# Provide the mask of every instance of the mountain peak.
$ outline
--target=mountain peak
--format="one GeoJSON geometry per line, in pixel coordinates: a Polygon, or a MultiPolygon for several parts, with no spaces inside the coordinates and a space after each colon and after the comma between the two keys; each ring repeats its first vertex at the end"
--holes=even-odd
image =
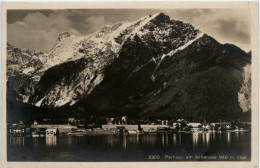
{"type": "Polygon", "coordinates": [[[164,14],[165,13],[157,13],[153,15],[154,17],[155,15],[154,20],[156,20],[160,22],[169,22],[170,21],[170,17],[169,16],[164,14]]]}
{"type": "Polygon", "coordinates": [[[50,111],[54,111],[68,114],[78,114],[84,116],[97,112],[100,116],[104,114],[117,117],[123,112],[132,117],[155,118],[163,116],[167,118],[181,117],[194,118],[198,121],[202,118],[225,118],[228,113],[232,118],[235,114],[240,115],[244,111],[250,111],[250,65],[250,57],[233,45],[221,44],[211,37],[201,32],[188,23],[172,19],[164,13],[154,13],[130,22],[119,22],[111,26],[107,25],[91,34],[83,36],[79,36],[66,32],[59,34],[58,39],[51,51],[43,55],[9,46],[8,52],[7,71],[10,82],[10,90],[19,96],[12,98],[14,102],[18,100],[37,106],[43,107],[50,111]],[[198,99],[204,100],[198,103],[198,99]]]}

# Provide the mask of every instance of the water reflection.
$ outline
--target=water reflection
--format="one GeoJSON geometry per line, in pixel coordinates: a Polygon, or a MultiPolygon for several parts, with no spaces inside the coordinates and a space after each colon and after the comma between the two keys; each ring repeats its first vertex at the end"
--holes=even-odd
{"type": "Polygon", "coordinates": [[[52,147],[57,145],[57,137],[56,136],[48,137],[47,135],[46,140],[46,146],[48,146],[52,147]]]}
{"type": "Polygon", "coordinates": [[[24,146],[24,137],[10,137],[10,145],[15,146],[24,146]]]}
{"type": "Polygon", "coordinates": [[[128,135],[130,136],[125,135],[125,138],[128,142],[129,141],[130,144],[138,144],[139,138],[140,135],[136,134],[137,135],[134,134],[132,135],[128,135]]]}
{"type": "Polygon", "coordinates": [[[166,140],[166,147],[168,147],[168,142],[169,144],[168,140],[169,136],[168,138],[168,134],[165,135],[166,137],[165,136],[166,140]]]}
{"type": "Polygon", "coordinates": [[[114,146],[114,140],[113,136],[108,136],[107,139],[108,140],[108,144],[112,147],[114,146]]]}
{"type": "Polygon", "coordinates": [[[221,140],[222,135],[221,131],[219,134],[218,132],[219,138],[221,140]]]}
{"type": "Polygon", "coordinates": [[[52,137],[37,137],[33,138],[23,137],[10,137],[9,141],[10,145],[15,146],[24,146],[27,139],[31,139],[31,145],[36,148],[44,142],[41,141],[45,141],[47,147],[51,147],[59,145],[71,147],[76,146],[80,144],[86,145],[94,143],[100,143],[100,144],[104,143],[111,147],[118,146],[122,146],[123,149],[127,149],[131,146],[142,145],[152,147],[160,146],[164,148],[168,148],[170,146],[177,146],[187,144],[192,144],[192,148],[197,148],[202,145],[204,148],[208,148],[211,145],[217,143],[226,144],[228,148],[234,142],[238,143],[242,141],[240,140],[244,138],[243,133],[235,132],[216,133],[218,132],[202,133],[195,132],[191,134],[182,133],[176,134],[162,134],[158,135],[154,134],[142,135],[139,134],[135,135],[108,135],[97,137],[99,136],[66,136],[58,138],[58,140],[56,136],[52,137]]]}
{"type": "Polygon", "coordinates": [[[39,141],[38,137],[34,137],[33,140],[33,145],[34,147],[38,147],[39,143],[39,141]]]}
{"type": "Polygon", "coordinates": [[[213,132],[213,138],[212,136],[213,142],[214,144],[216,141],[216,132],[213,132]]]}
{"type": "Polygon", "coordinates": [[[169,143],[169,135],[167,134],[163,134],[159,135],[161,136],[161,141],[162,147],[168,147],[169,143]]]}
{"type": "Polygon", "coordinates": [[[204,133],[206,134],[206,142],[207,148],[210,142],[210,135],[212,134],[208,133],[204,133]]]}
{"type": "Polygon", "coordinates": [[[182,137],[181,139],[182,135],[181,137],[182,133],[181,135],[180,133],[178,137],[180,138],[176,141],[180,142],[178,143],[181,144],[182,137]]]}
{"type": "Polygon", "coordinates": [[[161,135],[162,139],[161,138],[162,142],[162,147],[164,147],[165,143],[164,144],[165,139],[164,141],[164,135],[161,135]]]}
{"type": "Polygon", "coordinates": [[[161,140],[159,138],[159,134],[157,138],[157,135],[153,134],[149,134],[147,135],[138,135],[140,136],[139,138],[140,140],[138,141],[142,142],[139,144],[144,145],[150,144],[149,145],[149,146],[154,147],[156,145],[157,141],[157,140],[161,140]]]}
{"type": "Polygon", "coordinates": [[[126,139],[126,135],[124,135],[123,138],[123,148],[126,149],[127,143],[126,139]]]}
{"type": "MultiPolygon", "coordinates": [[[[103,135],[81,136],[44,137],[38,137],[34,138],[28,137],[10,137],[9,141],[10,157],[14,157],[15,153],[20,153],[23,151],[22,155],[24,155],[28,158],[34,158],[33,154],[36,152],[46,158],[46,153],[51,152],[53,156],[65,161],[66,160],[76,159],[84,161],[93,161],[93,159],[103,157],[103,159],[111,158],[115,156],[117,160],[122,156],[131,158],[135,161],[134,155],[142,160],[146,160],[148,158],[142,158],[144,153],[160,153],[162,150],[173,155],[179,155],[181,149],[188,147],[190,153],[195,154],[201,154],[201,150],[206,151],[212,148],[216,149],[218,153],[227,153],[234,150],[238,151],[247,152],[250,148],[250,146],[243,142],[251,142],[250,132],[239,133],[231,132],[224,132],[220,133],[216,132],[206,133],[200,133],[196,132],[191,134],[184,133],[174,134],[161,134],[125,135],[103,135]]],[[[250,155],[250,151],[246,154],[250,155]]],[[[53,161],[53,158],[49,159],[53,161]]],[[[185,152],[181,154],[186,154],[185,152]]]]}
{"type": "Polygon", "coordinates": [[[193,147],[195,147],[195,149],[198,145],[199,134],[200,133],[196,132],[192,134],[193,147]]]}
{"type": "MultiPolygon", "coordinates": [[[[105,142],[106,143],[111,147],[116,146],[122,144],[121,142],[125,141],[124,140],[123,136],[122,138],[123,135],[108,135],[105,142]]],[[[126,142],[124,142],[125,144],[126,147],[126,142]]]]}
{"type": "Polygon", "coordinates": [[[240,141],[239,140],[239,132],[235,132],[236,142],[240,141]]]}
{"type": "Polygon", "coordinates": [[[73,146],[73,137],[72,136],[68,136],[68,146],[71,146],[69,147],[73,146]]]}
{"type": "MultiPolygon", "coordinates": [[[[154,147],[156,144],[157,139],[157,135],[154,135],[150,134],[149,137],[149,141],[142,141],[142,144],[147,144],[147,142],[150,142],[152,147],[154,147]]],[[[146,139],[145,136],[140,136],[143,138],[141,139],[146,139]]]]}
{"type": "Polygon", "coordinates": [[[162,134],[158,135],[154,134],[138,135],[140,134],[134,135],[115,135],[93,136],[66,136],[58,138],[54,136],[55,137],[37,137],[33,138],[23,137],[10,137],[9,141],[10,145],[15,146],[24,146],[27,139],[30,139],[32,146],[36,148],[43,144],[43,140],[48,147],[60,145],[71,147],[79,145],[77,144],[87,145],[96,143],[97,144],[106,144],[111,147],[118,146],[122,146],[123,149],[127,149],[131,146],[138,146],[142,145],[152,147],[160,146],[164,148],[168,148],[171,146],[175,146],[191,144],[193,148],[197,148],[202,145],[202,147],[207,148],[211,145],[217,143],[226,144],[228,148],[233,142],[239,143],[243,138],[243,133],[236,132],[216,133],[218,132],[202,133],[195,132],[191,134],[182,133],[176,134],[162,134]]]}
{"type": "Polygon", "coordinates": [[[231,138],[231,133],[229,132],[227,132],[226,136],[227,134],[227,142],[228,146],[230,146],[231,138]]]}
{"type": "Polygon", "coordinates": [[[138,138],[142,135],[137,134],[137,144],[139,144],[140,140],[139,139],[141,138],[138,138]]]}
{"type": "Polygon", "coordinates": [[[203,146],[205,146],[206,142],[206,138],[205,133],[202,133],[202,138],[203,146]]]}
{"type": "Polygon", "coordinates": [[[177,135],[175,134],[173,134],[173,143],[175,147],[177,143],[177,135]]]}

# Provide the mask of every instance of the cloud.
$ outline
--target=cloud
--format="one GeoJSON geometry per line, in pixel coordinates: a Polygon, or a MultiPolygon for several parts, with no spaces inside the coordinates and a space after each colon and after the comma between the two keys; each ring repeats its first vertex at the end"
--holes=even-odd
{"type": "Polygon", "coordinates": [[[34,13],[30,13],[25,16],[22,21],[18,21],[14,23],[7,25],[7,38],[8,42],[21,48],[35,49],[46,52],[50,50],[57,38],[60,33],[66,31],[70,32],[76,35],[82,35],[77,30],[71,27],[71,22],[67,19],[65,14],[62,12],[55,12],[47,16],[39,12],[34,13]]]}
{"type": "Polygon", "coordinates": [[[250,43],[251,39],[250,18],[250,14],[248,9],[184,9],[182,10],[166,10],[166,13],[168,13],[172,19],[180,20],[191,23],[194,27],[209,35],[213,37],[217,40],[222,43],[231,43],[237,45],[241,48],[248,51],[252,48],[250,43]]]}
{"type": "Polygon", "coordinates": [[[30,13],[40,12],[41,13],[47,16],[50,16],[48,15],[54,12],[51,10],[7,10],[7,23],[9,24],[13,23],[17,21],[22,21],[25,16],[30,13]]]}
{"type": "Polygon", "coordinates": [[[215,27],[216,31],[217,31],[225,37],[231,37],[238,42],[243,43],[250,43],[250,31],[248,31],[250,27],[248,23],[248,25],[242,22],[243,23],[240,23],[236,20],[233,18],[227,18],[229,19],[223,18],[225,19],[220,19],[216,28],[215,27]]]}
{"type": "MultiPolygon", "coordinates": [[[[19,17],[15,18],[15,12],[11,13],[12,17],[9,16],[10,23],[7,26],[7,38],[8,42],[18,47],[22,48],[26,48],[34,50],[36,49],[42,51],[46,52],[50,50],[56,41],[58,35],[62,32],[67,31],[73,34],[78,35],[93,33],[95,31],[108,24],[112,25],[113,23],[111,21],[107,21],[105,17],[103,16],[92,15],[91,12],[84,10],[55,10],[50,13],[46,14],[41,12],[34,12],[30,11],[25,15],[24,13],[24,18],[19,17]],[[13,20],[17,20],[14,23],[13,20]]],[[[19,14],[20,12],[16,13],[19,14]]]]}
{"type": "Polygon", "coordinates": [[[231,43],[237,45],[247,51],[251,49],[250,46],[250,14],[248,9],[226,9],[165,9],[161,10],[157,9],[118,9],[114,10],[108,9],[95,9],[65,10],[25,11],[15,11],[8,12],[7,18],[8,20],[8,34],[7,38],[10,43],[19,47],[24,48],[35,49],[43,51],[49,51],[55,42],[59,33],[67,31],[77,35],[93,33],[105,25],[112,25],[117,22],[122,21],[133,21],[138,19],[143,16],[159,12],[162,12],[170,16],[171,19],[180,20],[191,24],[203,32],[213,37],[221,43],[231,43]],[[20,16],[21,13],[23,17],[20,16]]]}
{"type": "MultiPolygon", "coordinates": [[[[112,17],[109,17],[109,14],[104,14],[100,11],[105,11],[103,10],[68,10],[66,11],[67,19],[71,21],[71,26],[83,34],[89,34],[94,32],[106,25],[112,25],[114,22],[110,20],[112,19],[113,21],[112,17]]],[[[120,19],[118,18],[115,20],[117,21],[120,19]]]]}
{"type": "Polygon", "coordinates": [[[91,16],[87,18],[86,18],[85,22],[90,25],[91,25],[91,31],[95,30],[93,31],[98,30],[95,28],[103,26],[105,22],[105,18],[102,16],[91,16]]]}

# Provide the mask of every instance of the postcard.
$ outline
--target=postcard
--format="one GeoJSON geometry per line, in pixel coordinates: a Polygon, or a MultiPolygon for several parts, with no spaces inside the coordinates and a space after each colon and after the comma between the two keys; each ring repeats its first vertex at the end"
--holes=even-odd
{"type": "Polygon", "coordinates": [[[258,2],[142,2],[2,2],[2,18],[1,109],[1,166],[6,167],[59,167],[63,168],[78,167],[196,167],[236,167],[251,168],[258,167],[258,85],[259,50],[258,39],[258,2]]]}

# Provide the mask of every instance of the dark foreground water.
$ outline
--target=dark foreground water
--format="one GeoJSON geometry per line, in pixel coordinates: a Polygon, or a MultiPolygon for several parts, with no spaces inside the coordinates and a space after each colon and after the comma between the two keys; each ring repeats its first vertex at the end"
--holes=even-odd
{"type": "Polygon", "coordinates": [[[76,136],[46,137],[40,137],[36,138],[26,137],[12,137],[8,138],[8,161],[193,161],[197,160],[206,161],[247,161],[251,159],[251,132],[242,132],[238,133],[232,132],[234,133],[188,133],[153,135],[146,134],[142,135],[102,135],[76,136]]]}

